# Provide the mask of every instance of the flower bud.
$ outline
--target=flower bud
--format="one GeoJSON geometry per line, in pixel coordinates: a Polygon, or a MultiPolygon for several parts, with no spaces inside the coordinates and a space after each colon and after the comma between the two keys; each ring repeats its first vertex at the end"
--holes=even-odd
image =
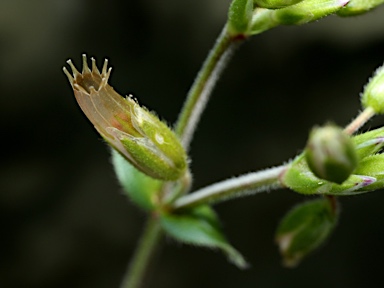
{"type": "Polygon", "coordinates": [[[373,76],[365,87],[361,99],[362,104],[364,108],[370,107],[376,112],[374,113],[383,114],[384,112],[384,65],[376,70],[373,76]]]}
{"type": "Polygon", "coordinates": [[[310,169],[318,177],[325,180],[340,184],[348,178],[356,167],[358,162],[358,158],[356,153],[354,144],[350,137],[344,133],[341,129],[335,126],[327,125],[329,126],[315,128],[311,131],[306,149],[306,160],[310,169]]]}
{"type": "Polygon", "coordinates": [[[371,10],[384,3],[384,0],[350,0],[350,1],[344,8],[340,9],[337,13],[338,16],[346,17],[359,15],[367,12],[371,10]]]}
{"type": "Polygon", "coordinates": [[[65,67],[63,69],[68,78],[80,107],[102,137],[137,169],[154,178],[162,180],[177,180],[184,174],[187,168],[186,154],[176,135],[161,121],[153,114],[138,104],[135,100],[130,97],[122,98],[107,82],[111,72],[111,68],[107,69],[107,60],[105,60],[101,74],[96,66],[95,60],[92,59],[92,70],[88,67],[86,56],[83,54],[83,69],[81,74],[69,59],[68,62],[73,72],[72,76],[65,67]]]}
{"type": "Polygon", "coordinates": [[[285,266],[290,267],[296,266],[305,256],[313,251],[321,245],[328,238],[336,224],[338,214],[336,210],[338,204],[325,198],[316,200],[304,203],[295,207],[286,215],[278,226],[275,238],[283,257],[285,266]]]}
{"type": "Polygon", "coordinates": [[[259,7],[271,9],[277,9],[293,5],[302,1],[304,0],[254,0],[254,3],[259,7]]]}
{"type": "Polygon", "coordinates": [[[275,11],[274,19],[280,24],[285,25],[299,25],[314,21],[333,13],[337,11],[347,4],[350,0],[304,0],[298,4],[280,9],[275,11]]]}
{"type": "Polygon", "coordinates": [[[233,0],[229,8],[228,15],[228,30],[229,34],[233,36],[237,36],[243,34],[243,35],[247,34],[249,26],[251,22],[253,9],[253,0],[233,0]]]}

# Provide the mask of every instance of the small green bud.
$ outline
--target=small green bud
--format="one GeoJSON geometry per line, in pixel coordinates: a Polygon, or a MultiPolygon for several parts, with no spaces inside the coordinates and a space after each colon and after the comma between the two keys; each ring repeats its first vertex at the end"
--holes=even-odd
{"type": "Polygon", "coordinates": [[[331,14],[334,13],[346,5],[350,0],[305,0],[295,5],[280,9],[275,11],[274,18],[277,23],[284,25],[299,25],[314,21],[331,14]]]}
{"type": "Polygon", "coordinates": [[[358,160],[354,144],[350,137],[339,128],[335,126],[329,125],[324,127],[317,127],[312,130],[310,134],[306,149],[306,159],[309,167],[316,176],[325,180],[340,184],[346,180],[357,166],[358,160]]]}
{"type": "Polygon", "coordinates": [[[344,17],[353,16],[359,15],[367,12],[371,10],[384,3],[384,0],[350,0],[350,2],[343,8],[338,11],[337,10],[337,15],[340,16],[344,17]]]}
{"type": "Polygon", "coordinates": [[[161,121],[153,114],[141,106],[131,97],[124,98],[120,95],[107,83],[111,72],[111,68],[107,69],[107,60],[105,60],[101,74],[98,70],[94,59],[92,59],[92,71],[88,66],[86,56],[83,54],[83,69],[81,74],[68,59],[68,63],[73,71],[73,76],[64,68],[66,74],[74,91],[75,97],[80,107],[102,137],[115,149],[122,155],[136,168],[147,175],[160,180],[176,180],[183,176],[187,168],[187,159],[186,154],[177,136],[161,121]]]}
{"type": "Polygon", "coordinates": [[[277,9],[293,5],[302,1],[304,0],[254,0],[254,2],[257,6],[262,8],[277,9]]]}
{"type": "Polygon", "coordinates": [[[336,224],[338,214],[336,210],[338,204],[330,200],[336,200],[334,199],[326,199],[324,198],[301,204],[292,209],[284,218],[278,227],[275,238],[283,257],[285,266],[290,267],[296,266],[303,258],[321,245],[328,238],[336,224]]]}
{"type": "Polygon", "coordinates": [[[365,87],[361,99],[362,104],[364,108],[370,107],[378,114],[384,114],[384,65],[376,70],[373,76],[365,87]]]}
{"type": "Polygon", "coordinates": [[[228,33],[231,35],[247,34],[251,22],[253,10],[253,0],[233,0],[230,6],[228,13],[228,27],[227,25],[228,33]]]}

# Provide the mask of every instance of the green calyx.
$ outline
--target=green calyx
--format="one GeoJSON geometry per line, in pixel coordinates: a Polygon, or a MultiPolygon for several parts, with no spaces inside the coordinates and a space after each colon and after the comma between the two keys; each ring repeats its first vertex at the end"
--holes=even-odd
{"type": "Polygon", "coordinates": [[[370,107],[378,114],[384,114],[384,65],[376,70],[373,76],[365,87],[361,97],[362,106],[366,108],[370,107]]]}
{"type": "Polygon", "coordinates": [[[304,0],[254,0],[254,2],[258,7],[272,9],[277,9],[293,5],[303,1],[304,0]]]}
{"type": "Polygon", "coordinates": [[[305,0],[297,4],[277,10],[274,15],[275,21],[282,25],[299,25],[314,21],[329,15],[336,12],[348,3],[348,0],[305,0]]]}
{"type": "Polygon", "coordinates": [[[253,10],[253,0],[233,0],[229,8],[228,15],[227,28],[229,35],[235,37],[239,35],[244,35],[248,34],[249,28],[251,22],[253,10]]]}
{"type": "Polygon", "coordinates": [[[350,0],[350,1],[344,8],[340,9],[337,13],[338,16],[346,17],[360,15],[370,11],[371,10],[384,3],[384,0],[350,0]]]}
{"type": "Polygon", "coordinates": [[[319,19],[334,13],[338,11],[348,3],[348,0],[314,0],[292,1],[276,0],[276,1],[259,0],[255,2],[256,6],[254,10],[248,34],[253,35],[261,33],[280,25],[300,25],[318,20],[319,19]],[[287,3],[286,7],[282,4],[287,3]],[[276,6],[282,5],[280,8],[276,6]],[[273,1],[274,5],[271,5],[273,1]]]}

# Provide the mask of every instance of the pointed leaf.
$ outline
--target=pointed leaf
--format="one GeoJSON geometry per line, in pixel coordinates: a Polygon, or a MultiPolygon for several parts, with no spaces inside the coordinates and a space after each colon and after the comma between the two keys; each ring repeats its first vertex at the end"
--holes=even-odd
{"type": "Polygon", "coordinates": [[[247,267],[247,263],[241,254],[230,245],[221,231],[218,218],[212,209],[208,206],[199,206],[186,211],[180,214],[172,214],[164,213],[161,217],[161,222],[162,226],[167,233],[175,239],[188,244],[211,248],[217,248],[223,251],[228,257],[230,261],[238,267],[243,269],[247,267]]]}

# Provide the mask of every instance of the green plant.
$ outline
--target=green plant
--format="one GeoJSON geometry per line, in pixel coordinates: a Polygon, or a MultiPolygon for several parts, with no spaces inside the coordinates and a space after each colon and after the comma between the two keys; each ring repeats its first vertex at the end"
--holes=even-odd
{"type": "Polygon", "coordinates": [[[138,287],[158,241],[164,232],[178,241],[195,245],[219,249],[236,265],[241,268],[247,267],[247,262],[240,253],[231,246],[221,230],[220,223],[211,205],[229,199],[246,196],[285,187],[302,194],[320,195],[320,199],[305,203],[290,211],[278,228],[275,236],[287,266],[297,265],[301,259],[318,247],[331,233],[336,223],[339,212],[336,197],[369,192],[383,187],[383,155],[379,153],[384,144],[382,128],[353,136],[371,117],[384,112],[384,68],[379,68],[366,87],[361,99],[364,109],[344,130],[331,124],[311,132],[307,148],[292,161],[280,166],[222,181],[190,193],[192,179],[187,156],[192,139],[202,113],[216,83],[235,50],[244,40],[280,25],[301,25],[335,13],[346,16],[364,13],[384,2],[380,1],[314,0],[292,1],[267,1],[233,0],[229,9],[228,21],[195,80],[173,131],[153,114],[139,104],[132,97],[122,98],[108,83],[111,71],[106,61],[100,73],[93,59],[91,70],[84,55],[82,73],[78,72],[71,62],[72,75],[64,68],[72,86],[79,105],[100,134],[112,148],[112,159],[117,176],[127,195],[149,215],[148,224],[128,272],[121,287],[138,287]]]}

